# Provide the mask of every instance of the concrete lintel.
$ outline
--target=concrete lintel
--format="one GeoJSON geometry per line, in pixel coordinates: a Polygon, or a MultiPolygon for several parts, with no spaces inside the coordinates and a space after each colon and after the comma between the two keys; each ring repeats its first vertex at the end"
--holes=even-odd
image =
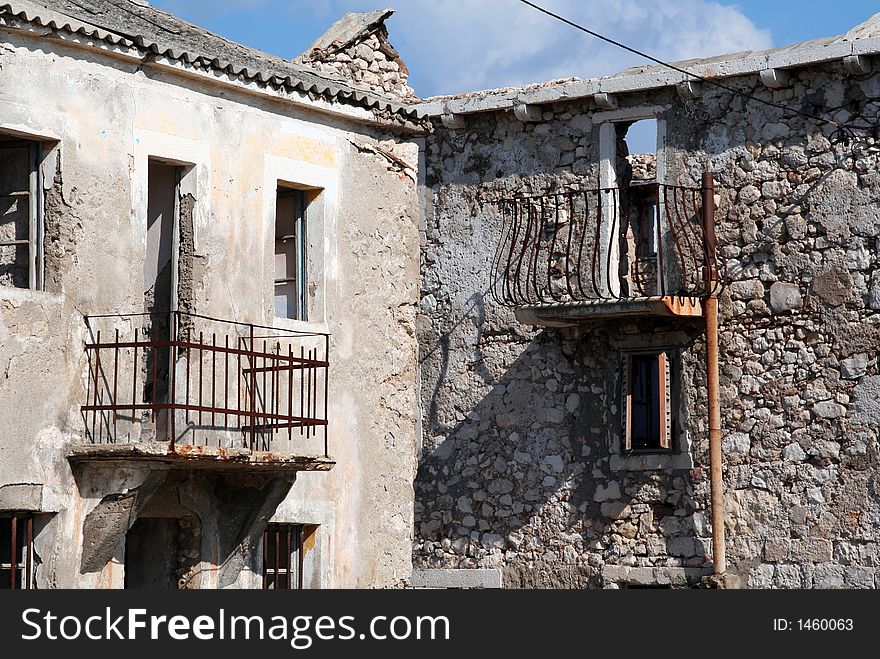
{"type": "Polygon", "coordinates": [[[453,130],[464,130],[467,126],[467,121],[464,115],[451,113],[446,113],[441,115],[441,123],[447,128],[453,130]]]}
{"type": "Polygon", "coordinates": [[[639,105],[608,111],[593,113],[592,119],[595,124],[600,124],[605,122],[634,121],[656,118],[660,114],[669,110],[672,107],[668,105],[639,105]]]}
{"type": "Polygon", "coordinates": [[[533,122],[540,122],[543,118],[543,112],[540,106],[528,104],[521,104],[514,107],[513,111],[515,116],[518,120],[526,123],[533,122]]]}
{"type": "Polygon", "coordinates": [[[684,100],[694,100],[700,97],[702,93],[702,84],[700,81],[693,80],[689,81],[684,81],[677,84],[676,87],[677,92],[680,98],[684,100]]]}
{"type": "Polygon", "coordinates": [[[791,75],[788,71],[781,69],[769,68],[761,71],[759,75],[762,83],[765,87],[772,89],[780,89],[788,87],[791,82],[791,75]]]}
{"type": "Polygon", "coordinates": [[[646,585],[687,587],[698,584],[702,577],[712,573],[712,567],[694,568],[648,567],[634,567],[611,565],[605,565],[602,569],[602,576],[605,581],[625,585],[646,585]]]}
{"type": "Polygon", "coordinates": [[[866,75],[872,72],[872,65],[870,60],[868,57],[861,55],[852,55],[843,58],[844,68],[848,74],[854,76],[866,75]]]}
{"type": "Polygon", "coordinates": [[[618,108],[618,103],[616,97],[605,92],[601,92],[593,95],[593,100],[597,107],[604,110],[613,110],[618,108]]]}
{"type": "Polygon", "coordinates": [[[11,484],[0,486],[0,511],[8,511],[37,512],[42,510],[43,502],[43,486],[40,484],[11,484]]]}
{"type": "Polygon", "coordinates": [[[635,454],[611,454],[609,468],[613,471],[685,471],[693,469],[694,463],[691,454],[687,453],[663,454],[649,454],[645,455],[635,454]]]}
{"type": "Polygon", "coordinates": [[[502,572],[498,569],[430,569],[426,570],[413,570],[410,582],[414,588],[435,589],[471,589],[502,588],[502,572]]]}

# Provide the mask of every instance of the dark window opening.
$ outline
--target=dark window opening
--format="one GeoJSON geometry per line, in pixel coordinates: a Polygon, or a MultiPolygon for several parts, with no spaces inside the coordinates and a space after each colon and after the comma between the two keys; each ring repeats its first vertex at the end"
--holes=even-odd
{"type": "Polygon", "coordinates": [[[635,228],[634,234],[636,245],[636,257],[640,259],[647,259],[651,264],[657,256],[658,230],[658,187],[656,183],[637,184],[633,182],[630,187],[629,192],[631,206],[634,212],[635,228]]]}
{"type": "Polygon", "coordinates": [[[670,367],[667,352],[646,354],[627,354],[626,394],[625,449],[629,451],[651,451],[671,448],[671,430],[668,415],[670,404],[670,367]]]}
{"type": "Polygon", "coordinates": [[[274,309],[276,317],[307,320],[307,235],[306,230],[305,195],[303,191],[285,188],[278,188],[276,200],[275,239],[274,309]]]}
{"type": "Polygon", "coordinates": [[[12,515],[0,517],[0,589],[29,589],[33,587],[32,581],[33,563],[33,516],[27,513],[13,513],[12,515]]]}
{"type": "Polygon", "coordinates": [[[302,549],[304,537],[304,525],[292,524],[270,524],[264,532],[263,539],[263,589],[302,589],[303,560],[304,556],[302,549]]]}
{"type": "Polygon", "coordinates": [[[6,286],[36,290],[42,289],[42,264],[43,260],[42,237],[43,230],[40,211],[41,197],[39,158],[41,150],[39,143],[26,140],[10,139],[0,136],[0,286],[6,286]]]}

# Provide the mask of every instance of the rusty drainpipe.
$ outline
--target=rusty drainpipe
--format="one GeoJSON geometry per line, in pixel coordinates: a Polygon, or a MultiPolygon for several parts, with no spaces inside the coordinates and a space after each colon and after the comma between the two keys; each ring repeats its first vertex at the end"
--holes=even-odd
{"type": "Polygon", "coordinates": [[[714,574],[719,575],[726,573],[726,564],[722,462],[723,458],[721,439],[721,422],[719,390],[718,297],[718,270],[715,256],[716,252],[714,182],[713,175],[707,172],[703,176],[702,185],[703,207],[703,225],[707,251],[709,288],[711,292],[709,297],[704,300],[703,311],[706,327],[708,414],[710,457],[710,479],[714,574]]]}

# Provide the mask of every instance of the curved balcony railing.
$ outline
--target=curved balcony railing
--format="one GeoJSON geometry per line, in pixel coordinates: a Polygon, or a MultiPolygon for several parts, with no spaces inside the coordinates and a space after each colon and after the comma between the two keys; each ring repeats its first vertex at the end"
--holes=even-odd
{"type": "Polygon", "coordinates": [[[81,407],[87,443],[96,444],[167,442],[173,451],[182,445],[233,448],[291,455],[329,455],[327,441],[328,369],[329,335],[291,331],[179,312],[88,316],[89,339],[85,347],[88,368],[86,402],[81,407]]]}
{"type": "Polygon", "coordinates": [[[717,266],[713,222],[714,206],[712,189],[691,188],[652,183],[624,188],[604,188],[588,190],[571,190],[535,196],[519,196],[503,200],[498,207],[502,220],[502,236],[493,261],[493,297],[505,306],[516,307],[622,301],[640,298],[670,297],[705,298],[712,294],[717,284],[717,266]],[[703,213],[707,202],[710,213],[703,213]]]}

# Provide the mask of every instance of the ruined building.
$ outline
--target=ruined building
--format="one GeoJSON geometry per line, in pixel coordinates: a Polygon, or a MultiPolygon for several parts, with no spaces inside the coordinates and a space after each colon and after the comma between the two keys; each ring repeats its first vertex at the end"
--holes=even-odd
{"type": "Polygon", "coordinates": [[[407,85],[407,68],[388,38],[389,10],[344,16],[292,63],[230,42],[135,0],[15,1],[0,5],[0,425],[0,581],[4,587],[298,588],[404,586],[874,588],[880,581],[880,366],[880,141],[880,15],[844,35],[775,50],[680,63],[691,75],[645,66],[600,79],[576,79],[422,100],[407,85]]]}

